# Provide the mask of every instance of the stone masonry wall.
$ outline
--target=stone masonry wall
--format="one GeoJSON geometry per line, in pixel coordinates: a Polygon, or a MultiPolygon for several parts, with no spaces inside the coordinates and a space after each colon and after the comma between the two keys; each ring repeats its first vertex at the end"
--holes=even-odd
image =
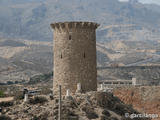
{"type": "Polygon", "coordinates": [[[63,23],[56,23],[51,25],[54,29],[54,75],[53,90],[55,93],[58,89],[58,85],[62,85],[62,93],[65,94],[66,90],[66,89],[70,89],[73,94],[76,91],[77,87],[77,83],[81,83],[83,92],[92,91],[96,91],[97,89],[97,79],[96,58],[96,29],[98,26],[98,24],[89,22],[67,22],[63,23]]]}

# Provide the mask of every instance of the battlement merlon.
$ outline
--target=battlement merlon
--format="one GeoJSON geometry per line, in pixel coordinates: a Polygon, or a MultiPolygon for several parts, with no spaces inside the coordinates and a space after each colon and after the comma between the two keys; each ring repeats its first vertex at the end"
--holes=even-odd
{"type": "Polygon", "coordinates": [[[55,23],[51,24],[51,27],[54,29],[68,29],[77,28],[75,29],[80,28],[84,28],[82,29],[86,28],[90,29],[88,28],[92,29],[96,29],[101,25],[93,22],[57,22],[59,23],[55,23]]]}

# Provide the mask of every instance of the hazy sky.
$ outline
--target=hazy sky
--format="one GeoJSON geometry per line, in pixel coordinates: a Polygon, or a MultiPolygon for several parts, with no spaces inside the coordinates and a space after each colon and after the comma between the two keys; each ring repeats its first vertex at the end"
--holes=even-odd
{"type": "MultiPolygon", "coordinates": [[[[138,0],[144,3],[152,3],[159,4],[160,6],[160,0],[138,0]]],[[[129,1],[127,0],[119,0],[122,1],[129,1]]]]}

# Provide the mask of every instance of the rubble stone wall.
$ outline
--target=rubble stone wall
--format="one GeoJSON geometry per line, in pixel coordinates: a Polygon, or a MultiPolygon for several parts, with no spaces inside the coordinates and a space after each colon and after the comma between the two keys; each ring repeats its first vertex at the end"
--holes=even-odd
{"type": "Polygon", "coordinates": [[[66,94],[65,93],[67,89],[70,89],[73,94],[76,91],[78,82],[79,83],[81,83],[82,89],[83,92],[92,91],[96,91],[97,89],[97,78],[96,57],[96,29],[99,25],[95,23],[89,22],[66,22],[64,23],[57,23],[50,25],[53,27],[54,31],[54,74],[53,91],[57,91],[58,90],[58,86],[61,85],[62,87],[62,93],[66,94]]]}

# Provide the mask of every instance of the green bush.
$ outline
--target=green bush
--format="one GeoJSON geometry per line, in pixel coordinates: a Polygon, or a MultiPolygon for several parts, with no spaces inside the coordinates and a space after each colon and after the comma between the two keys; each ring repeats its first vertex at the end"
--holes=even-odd
{"type": "Polygon", "coordinates": [[[3,115],[0,115],[0,120],[11,120],[11,118],[7,116],[3,115]]]}
{"type": "Polygon", "coordinates": [[[48,101],[46,98],[41,96],[42,97],[37,96],[35,97],[30,99],[29,103],[32,104],[36,104],[41,103],[42,104],[48,101]]]}
{"type": "Polygon", "coordinates": [[[4,97],[5,95],[3,91],[0,91],[0,97],[4,97]]]}
{"type": "Polygon", "coordinates": [[[40,82],[44,82],[45,80],[45,82],[49,81],[52,77],[53,76],[53,72],[50,73],[41,75],[38,75],[31,77],[28,83],[29,84],[36,84],[40,82]]]}
{"type": "Polygon", "coordinates": [[[6,107],[13,106],[13,101],[9,101],[11,102],[1,102],[0,105],[2,107],[6,107]]]}
{"type": "Polygon", "coordinates": [[[15,101],[16,100],[20,100],[24,99],[24,96],[22,91],[17,91],[15,95],[14,96],[15,101]]]}
{"type": "Polygon", "coordinates": [[[43,113],[45,114],[41,114],[40,116],[34,116],[32,120],[48,120],[48,113],[43,113]]]}
{"type": "Polygon", "coordinates": [[[46,87],[42,88],[41,93],[41,94],[45,95],[53,93],[51,92],[53,91],[49,88],[46,87]]]}
{"type": "Polygon", "coordinates": [[[7,81],[7,85],[11,85],[15,83],[11,81],[7,81]]]}

